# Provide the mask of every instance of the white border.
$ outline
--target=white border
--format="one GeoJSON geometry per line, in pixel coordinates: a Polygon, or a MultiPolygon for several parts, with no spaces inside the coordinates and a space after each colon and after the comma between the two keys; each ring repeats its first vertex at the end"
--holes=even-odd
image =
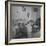
{"type": "Polygon", "coordinates": [[[26,42],[32,42],[43,41],[44,39],[43,35],[44,37],[44,21],[43,23],[44,19],[44,5],[42,4],[30,3],[24,3],[12,2],[8,2],[8,23],[9,21],[8,26],[8,41],[9,39],[10,41],[7,43],[13,43],[26,42]],[[10,8],[10,4],[20,4],[31,5],[35,5],[42,6],[41,9],[41,37],[39,38],[32,38],[20,39],[12,39],[10,40],[10,8]]]}

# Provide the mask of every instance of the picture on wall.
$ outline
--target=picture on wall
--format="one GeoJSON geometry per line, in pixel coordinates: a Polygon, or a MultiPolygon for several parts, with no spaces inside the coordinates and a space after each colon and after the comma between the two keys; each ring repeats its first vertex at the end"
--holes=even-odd
{"type": "Polygon", "coordinates": [[[15,2],[7,2],[6,5],[6,9],[5,7],[6,11],[5,14],[6,12],[6,34],[5,32],[6,41],[5,39],[6,44],[12,44],[16,43],[14,44],[23,43],[38,43],[36,42],[40,43],[38,42],[44,42],[45,41],[44,37],[45,35],[44,34],[45,32],[44,27],[45,29],[44,24],[44,20],[45,20],[44,18],[45,14],[44,13],[45,9],[44,11],[45,5],[44,7],[45,3],[42,3],[38,2],[40,3],[34,2],[21,2],[17,1],[15,2]]]}

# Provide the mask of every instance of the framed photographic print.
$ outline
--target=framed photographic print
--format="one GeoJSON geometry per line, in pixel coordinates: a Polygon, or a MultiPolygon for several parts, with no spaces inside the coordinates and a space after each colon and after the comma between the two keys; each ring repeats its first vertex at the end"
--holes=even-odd
{"type": "Polygon", "coordinates": [[[6,8],[5,13],[5,43],[8,44],[22,44],[26,43],[24,44],[29,43],[40,43],[45,42],[45,3],[43,2],[36,2],[22,1],[14,1],[16,2],[13,1],[9,2],[11,1],[6,1],[5,4],[5,10],[6,8]]]}

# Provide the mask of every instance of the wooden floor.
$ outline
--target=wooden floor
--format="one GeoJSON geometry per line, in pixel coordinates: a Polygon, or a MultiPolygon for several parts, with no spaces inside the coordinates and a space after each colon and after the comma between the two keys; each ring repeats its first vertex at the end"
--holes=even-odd
{"type": "Polygon", "coordinates": [[[40,31],[32,34],[32,38],[36,38],[40,37],[40,31]]]}

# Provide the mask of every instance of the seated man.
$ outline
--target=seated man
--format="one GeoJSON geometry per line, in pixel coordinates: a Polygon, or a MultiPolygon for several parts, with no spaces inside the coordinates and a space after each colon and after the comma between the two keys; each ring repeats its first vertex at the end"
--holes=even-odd
{"type": "Polygon", "coordinates": [[[25,23],[19,23],[18,26],[20,28],[16,29],[16,38],[27,38],[27,29],[24,24],[25,23]]]}

